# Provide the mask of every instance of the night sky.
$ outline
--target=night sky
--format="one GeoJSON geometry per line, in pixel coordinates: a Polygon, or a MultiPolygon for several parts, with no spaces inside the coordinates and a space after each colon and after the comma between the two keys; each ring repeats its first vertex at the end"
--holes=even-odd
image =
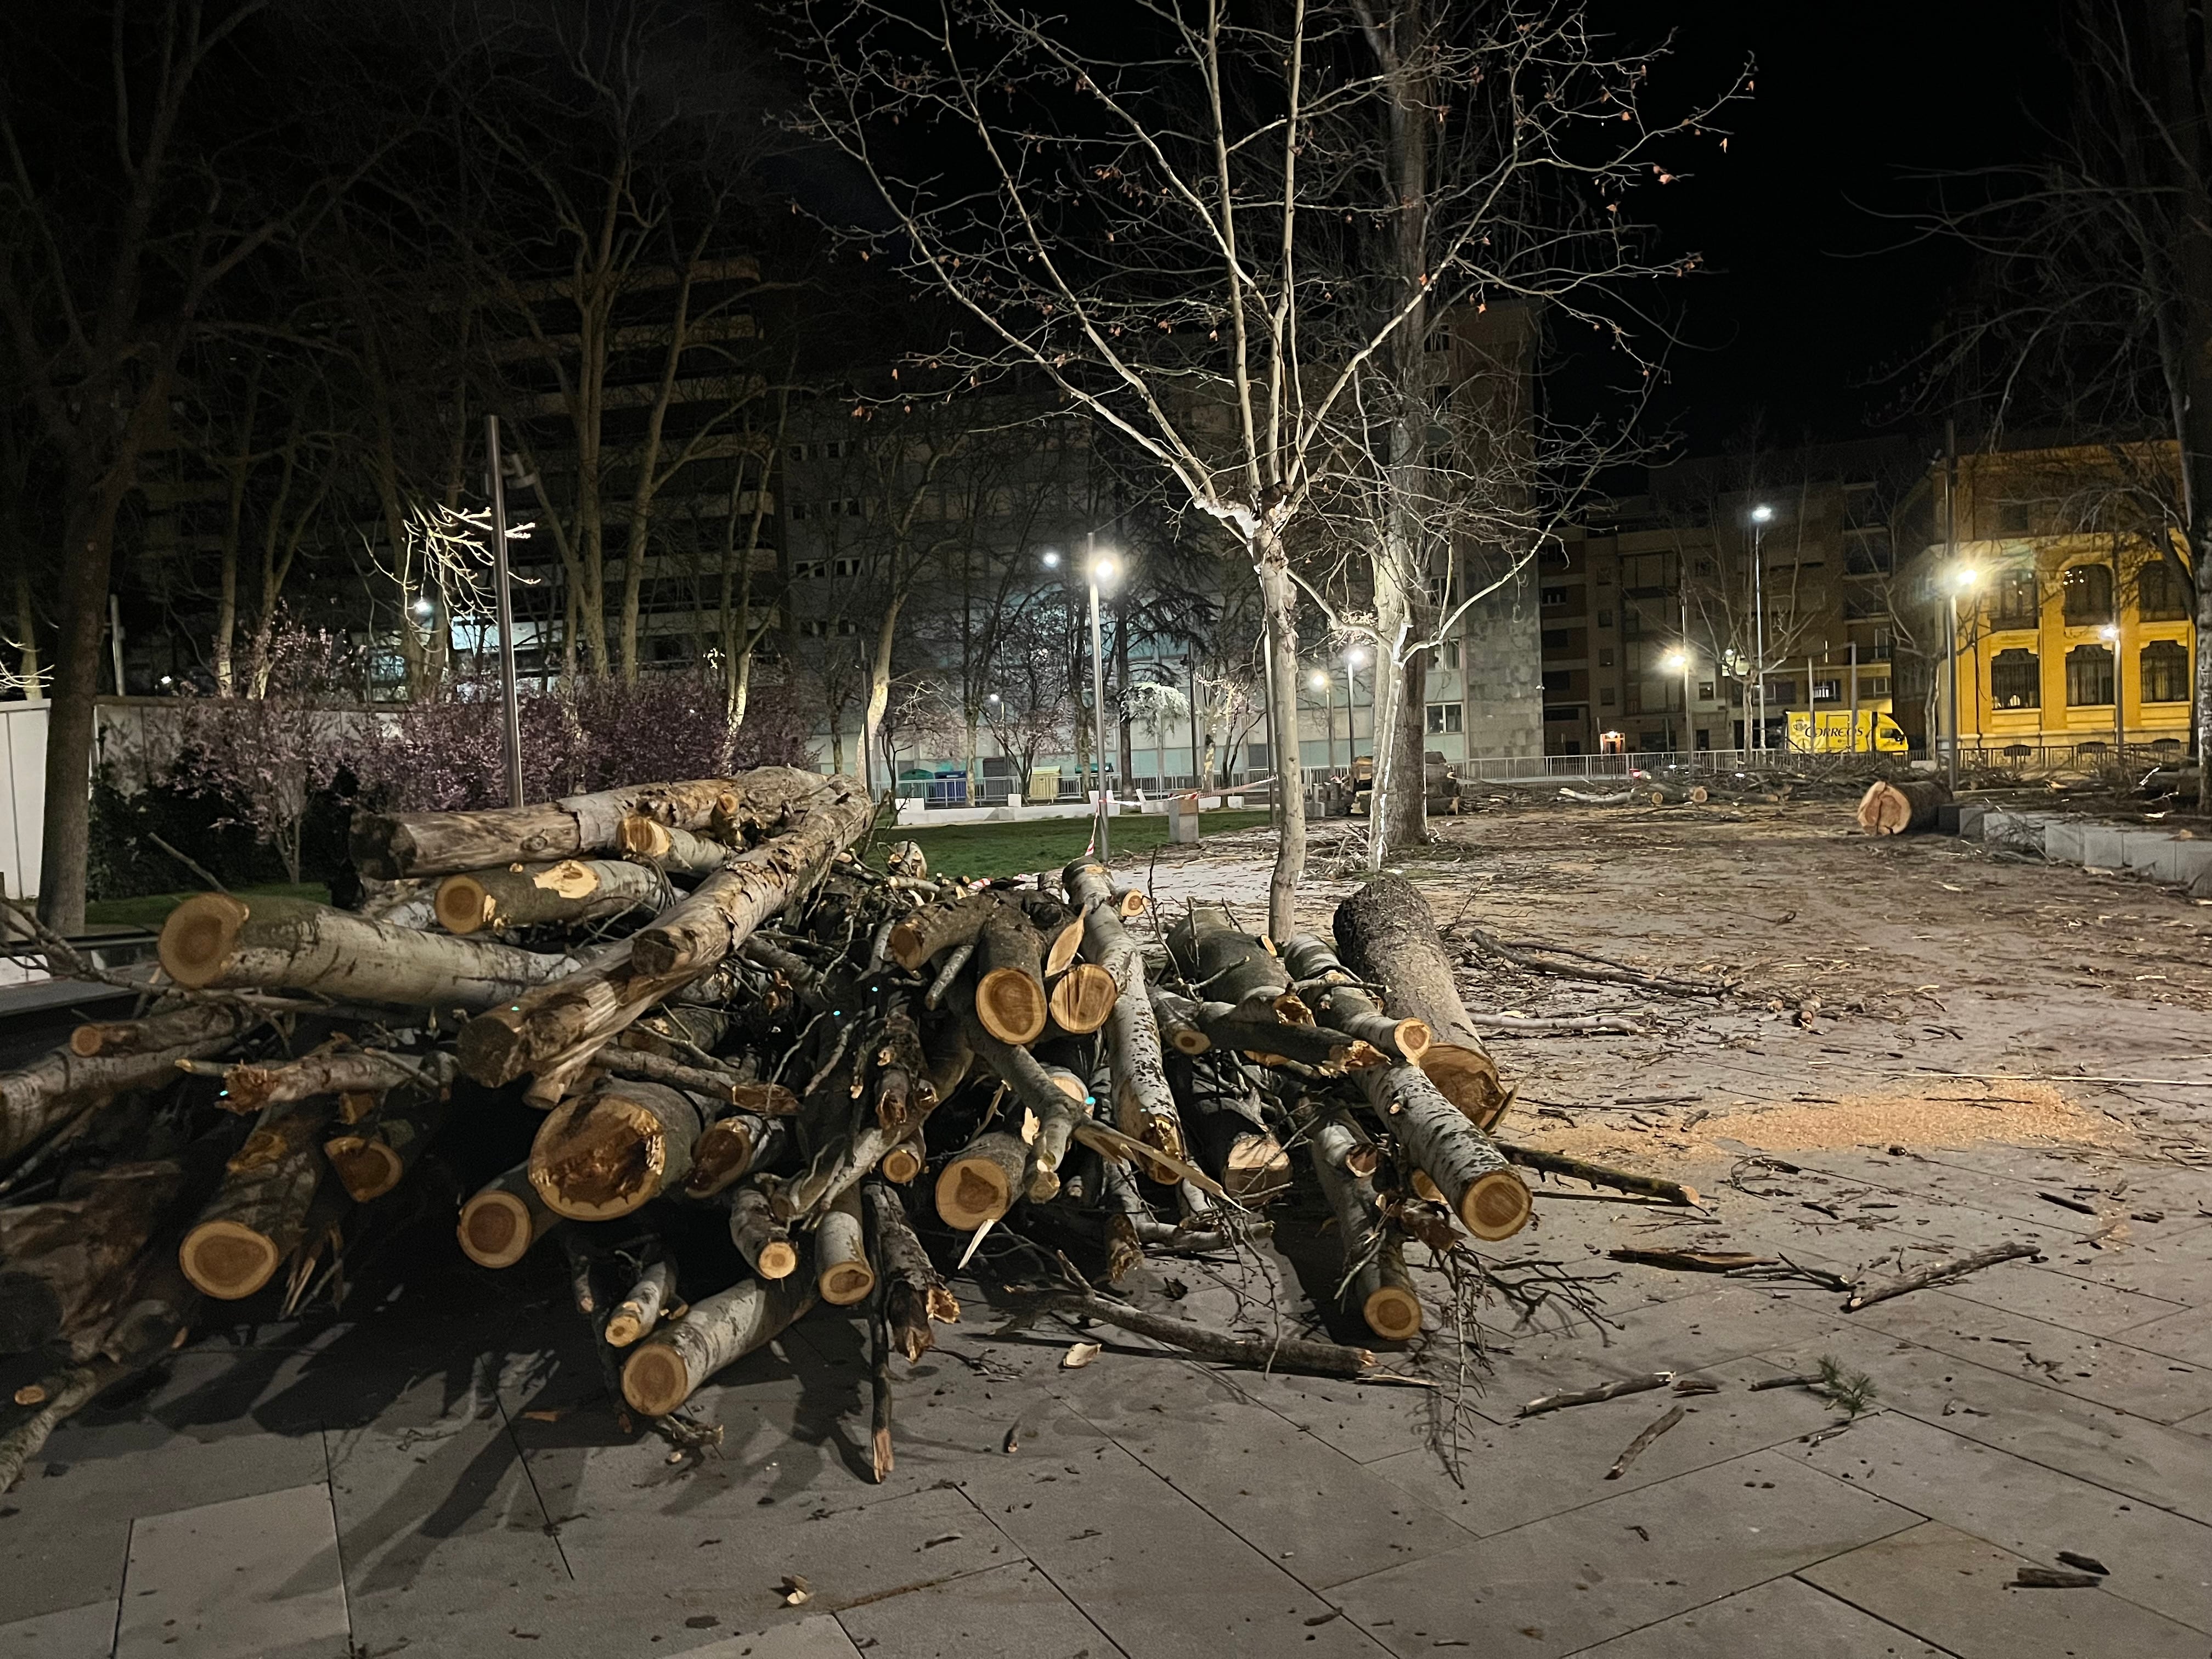
{"type": "Polygon", "coordinates": [[[1596,14],[1630,38],[1648,40],[1673,27],[1679,51],[1654,82],[1654,110],[1722,84],[1747,56],[1756,61],[1755,93],[1722,117],[1734,132],[1727,155],[1704,154],[1686,182],[1641,192],[1636,211],[1675,250],[1702,250],[1712,272],[1685,284],[1680,337],[1658,414],[1686,433],[1692,453],[1729,447],[1758,421],[1768,444],[1867,436],[1897,397],[1897,386],[1866,383],[1927,336],[1968,269],[1956,246],[1910,246],[1911,227],[1876,217],[1925,207],[1932,187],[1910,175],[2002,165],[2032,156],[2067,114],[2059,0],[1868,0],[1854,5],[1786,5],[1769,0],[1698,0],[1692,5],[1600,0],[1596,14]]]}

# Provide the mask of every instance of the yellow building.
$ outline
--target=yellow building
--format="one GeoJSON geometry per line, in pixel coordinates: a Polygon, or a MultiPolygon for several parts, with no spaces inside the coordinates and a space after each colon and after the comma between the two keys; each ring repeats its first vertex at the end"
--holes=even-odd
{"type": "MultiPolygon", "coordinates": [[[[1903,574],[1905,609],[1920,617],[1924,636],[1940,656],[1950,599],[1957,602],[1958,720],[1962,747],[1985,750],[2109,749],[2113,744],[2184,749],[2189,741],[2194,636],[2187,586],[2177,559],[2164,551],[2160,502],[2175,491],[2173,447],[2148,444],[2121,449],[2081,446],[1959,457],[1954,501],[1940,465],[1899,517],[1899,544],[1921,547],[1903,574]]],[[[1942,664],[1934,663],[1933,690],[1943,698],[1942,664]]],[[[1933,724],[1940,730],[1948,716],[1939,706],[1933,724]]]]}

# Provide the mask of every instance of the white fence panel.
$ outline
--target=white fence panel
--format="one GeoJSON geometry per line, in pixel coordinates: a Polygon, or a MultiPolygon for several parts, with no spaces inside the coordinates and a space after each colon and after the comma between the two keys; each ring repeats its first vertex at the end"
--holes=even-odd
{"type": "Polygon", "coordinates": [[[36,893],[42,852],[48,703],[43,701],[0,702],[0,878],[9,896],[23,897],[36,893]]]}

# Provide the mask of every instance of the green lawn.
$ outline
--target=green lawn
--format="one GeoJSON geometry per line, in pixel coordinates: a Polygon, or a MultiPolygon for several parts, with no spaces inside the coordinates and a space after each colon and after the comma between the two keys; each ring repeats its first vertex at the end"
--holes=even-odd
{"type": "MultiPolygon", "coordinates": [[[[1091,838],[1091,819],[1070,817],[1016,823],[987,823],[908,830],[878,829],[877,846],[905,838],[921,845],[933,873],[977,877],[1007,876],[1048,869],[1056,871],[1079,856],[1091,838]]],[[[1146,853],[1167,841],[1168,820],[1165,815],[1117,815],[1111,828],[1115,856],[1146,853]]],[[[1201,836],[1266,826],[1270,814],[1263,810],[1213,811],[1201,815],[1201,836]]]]}
{"type": "MultiPolygon", "coordinates": [[[[177,904],[202,889],[110,900],[88,901],[86,919],[88,925],[139,927],[157,931],[177,904]]],[[[298,884],[276,884],[235,889],[240,896],[263,896],[303,898],[327,903],[330,895],[328,887],[320,882],[298,884]]]]}

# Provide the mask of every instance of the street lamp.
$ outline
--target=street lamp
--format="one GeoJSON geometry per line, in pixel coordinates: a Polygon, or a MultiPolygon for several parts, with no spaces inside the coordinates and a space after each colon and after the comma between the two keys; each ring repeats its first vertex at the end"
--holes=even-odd
{"type": "Polygon", "coordinates": [[[2117,623],[2108,623],[2099,629],[2100,637],[2106,641],[2112,659],[2115,748],[2114,758],[2116,766],[2124,764],[2124,735],[2123,676],[2119,647],[2120,630],[2117,623]]]}
{"type": "Polygon", "coordinates": [[[1691,702],[1691,657],[1686,643],[1684,647],[1671,652],[1662,659],[1661,665],[1664,668],[1679,671],[1683,678],[1683,727],[1678,752],[1686,752],[1690,749],[1689,729],[1691,702]]]}
{"type": "Polygon", "coordinates": [[[1333,681],[1325,671],[1316,671],[1310,676],[1309,687],[1322,696],[1324,709],[1325,736],[1328,768],[1333,771],[1334,768],[1333,681]]]}
{"type": "Polygon", "coordinates": [[[426,597],[418,597],[412,605],[412,610],[416,616],[426,618],[432,614],[434,608],[432,602],[426,597]]]}
{"type": "Polygon", "coordinates": [[[1767,504],[1754,505],[1750,516],[1753,526],[1753,597],[1754,611],[1753,665],[1754,693],[1746,708],[1749,715],[1755,702],[1757,720],[1750,733],[1749,748],[1764,749],[1766,687],[1765,678],[1765,615],[1763,601],[1763,528],[1773,517],[1773,509],[1767,504]]]}
{"type": "Polygon", "coordinates": [[[1057,568],[1060,562],[1060,556],[1057,552],[1048,550],[1042,556],[1042,563],[1046,568],[1057,568]]]}
{"type": "Polygon", "coordinates": [[[1978,582],[1978,572],[1970,566],[1958,566],[1950,572],[1945,584],[1949,638],[1948,659],[1948,692],[1949,741],[1947,759],[1947,779],[1954,793],[1958,785],[1958,752],[1960,745],[1959,648],[1958,599],[1960,593],[1971,591],[1978,582]]]}
{"type": "MultiPolygon", "coordinates": [[[[1110,793],[1107,782],[1102,634],[1099,595],[1102,582],[1109,584],[1120,575],[1120,566],[1112,555],[1096,552],[1094,534],[1086,533],[1085,563],[1088,589],[1094,702],[1094,735],[1099,781],[1097,854],[1102,864],[1110,860],[1110,821],[1113,810],[1110,793]]],[[[1047,555],[1048,563],[1057,556],[1047,555]]]]}

